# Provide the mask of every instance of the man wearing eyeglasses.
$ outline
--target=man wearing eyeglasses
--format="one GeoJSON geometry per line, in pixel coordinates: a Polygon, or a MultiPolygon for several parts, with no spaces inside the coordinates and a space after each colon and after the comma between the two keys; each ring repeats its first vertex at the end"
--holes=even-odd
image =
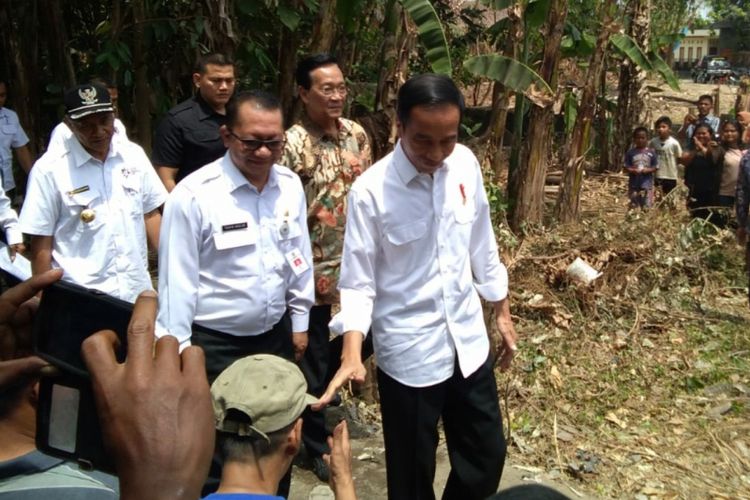
{"type": "Polygon", "coordinates": [[[278,354],[288,359],[301,358],[306,347],[309,311],[314,299],[311,249],[306,220],[306,201],[299,177],[288,169],[277,164],[285,144],[280,105],[276,97],[259,90],[239,94],[227,104],[227,123],[220,130],[227,154],[193,173],[176,186],[165,205],[159,256],[159,279],[160,307],[158,319],[158,335],[174,335],[183,347],[195,343],[204,347],[210,382],[235,359],[256,353],[278,354]]]}
{"type": "MultiPolygon", "coordinates": [[[[337,287],[346,218],[346,198],[351,184],[371,163],[371,149],[367,135],[360,125],[342,117],[347,95],[346,81],[333,55],[323,53],[310,56],[299,62],[296,71],[299,97],[304,104],[305,112],[300,122],[287,130],[284,154],[281,163],[298,173],[304,186],[308,205],[308,222],[310,226],[310,236],[314,250],[315,304],[311,310],[308,347],[300,364],[311,394],[320,396],[326,388],[326,375],[329,370],[329,322],[331,318],[331,307],[339,302],[337,287]]],[[[303,441],[314,472],[321,481],[328,482],[329,471],[321,455],[329,453],[324,411],[314,412],[308,410],[303,415],[303,441]]]]}
{"type": "MultiPolygon", "coordinates": [[[[301,358],[307,345],[309,312],[314,300],[312,257],[307,224],[307,207],[300,178],[289,169],[277,164],[284,147],[283,120],[279,100],[262,90],[238,93],[227,105],[227,121],[219,131],[228,152],[221,158],[204,166],[178,183],[165,205],[159,252],[159,309],[156,336],[172,335],[179,340],[181,349],[194,343],[204,349],[209,383],[236,360],[251,354],[273,354],[292,360],[301,358]]],[[[288,491],[289,477],[280,486],[280,495],[288,491]]]]}

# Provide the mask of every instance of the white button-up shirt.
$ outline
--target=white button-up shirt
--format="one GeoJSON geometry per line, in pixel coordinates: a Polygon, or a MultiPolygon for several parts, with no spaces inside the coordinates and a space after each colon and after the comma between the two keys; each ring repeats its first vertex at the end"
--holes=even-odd
{"type": "Polygon", "coordinates": [[[236,336],[252,336],[271,330],[288,308],[294,332],[307,331],[310,309],[314,301],[312,257],[306,218],[306,201],[299,177],[284,166],[273,165],[267,184],[260,192],[238,171],[228,154],[184,178],[171,193],[165,206],[159,254],[159,286],[160,304],[157,322],[157,337],[170,334],[178,338],[182,349],[189,344],[192,323],[236,336]]]}
{"type": "Polygon", "coordinates": [[[112,141],[108,154],[104,162],[94,159],[74,137],[66,141],[66,149],[47,152],[35,163],[30,174],[25,201],[20,218],[21,231],[30,235],[53,236],[52,266],[65,269],[63,279],[132,302],[143,291],[153,289],[148,270],[146,233],[144,215],[158,208],[166,200],[166,190],[141,147],[128,141],[112,141]],[[84,209],[93,209],[94,219],[87,223],[80,218],[84,209]]]}
{"type": "Polygon", "coordinates": [[[485,362],[489,353],[489,343],[479,296],[494,302],[506,298],[508,286],[507,270],[499,259],[480,167],[473,153],[459,144],[432,177],[418,172],[406,156],[399,142],[393,152],[378,162],[355,181],[350,192],[340,284],[342,310],[330,324],[334,331],[367,331],[371,327],[378,366],[389,376],[408,386],[421,387],[437,384],[452,377],[456,355],[463,377],[469,376],[485,362]]]}
{"type": "Polygon", "coordinates": [[[8,245],[18,244],[23,242],[23,238],[22,233],[19,228],[18,216],[11,206],[11,201],[2,189],[0,187],[0,227],[5,231],[6,241],[8,245]]]}
{"type": "Polygon", "coordinates": [[[12,167],[12,148],[18,148],[26,145],[29,141],[27,136],[20,124],[17,114],[13,111],[3,107],[0,110],[0,175],[2,175],[2,187],[5,192],[15,188],[15,184],[12,167]]]}

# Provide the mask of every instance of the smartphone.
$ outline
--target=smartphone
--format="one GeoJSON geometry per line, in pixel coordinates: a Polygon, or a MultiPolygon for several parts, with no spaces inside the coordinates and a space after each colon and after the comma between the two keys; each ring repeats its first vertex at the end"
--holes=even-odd
{"type": "Polygon", "coordinates": [[[68,282],[58,282],[43,291],[33,328],[34,348],[37,355],[48,361],[59,369],[60,376],[42,378],[40,382],[36,440],[37,448],[45,453],[78,462],[84,467],[113,472],[114,466],[104,447],[89,375],[81,354],[81,344],[86,338],[100,330],[109,329],[117,333],[120,343],[116,356],[120,362],[124,360],[127,348],[127,329],[132,311],[133,305],[125,301],[68,282]]]}

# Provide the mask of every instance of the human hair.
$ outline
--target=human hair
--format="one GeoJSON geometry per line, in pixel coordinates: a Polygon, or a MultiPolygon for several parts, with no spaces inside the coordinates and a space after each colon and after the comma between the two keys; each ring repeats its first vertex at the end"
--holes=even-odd
{"type": "Polygon", "coordinates": [[[699,102],[703,100],[708,100],[712,105],[713,103],[713,98],[711,95],[707,94],[704,94],[699,97],[697,102],[699,102]]]}
{"type": "Polygon", "coordinates": [[[281,429],[267,434],[268,440],[258,434],[252,434],[248,436],[243,436],[233,433],[217,431],[216,442],[216,450],[223,464],[229,461],[246,463],[257,461],[263,458],[271,455],[280,449],[285,442],[287,437],[296,424],[296,419],[295,421],[281,429]]]}
{"type": "Polygon", "coordinates": [[[297,84],[307,90],[311,88],[312,83],[311,72],[321,67],[331,65],[338,65],[338,61],[336,57],[329,53],[318,53],[304,58],[298,62],[295,73],[295,77],[297,84]]]}
{"type": "Polygon", "coordinates": [[[0,420],[5,418],[20,405],[22,399],[29,389],[32,384],[36,382],[36,377],[26,376],[21,377],[9,386],[0,391],[0,420]]]}
{"type": "Polygon", "coordinates": [[[637,134],[642,132],[648,137],[649,132],[647,128],[643,126],[639,126],[635,128],[632,133],[632,137],[634,138],[637,134]]]}
{"type": "Polygon", "coordinates": [[[465,106],[463,96],[451,78],[443,75],[429,73],[420,75],[410,79],[402,85],[398,92],[397,107],[397,117],[404,127],[407,123],[412,109],[416,106],[429,106],[445,104],[456,105],[462,118],[465,106]]]}
{"type": "Polygon", "coordinates": [[[210,53],[199,56],[194,67],[194,73],[205,74],[207,71],[207,65],[224,66],[234,66],[233,60],[229,57],[220,53],[210,53]]]}
{"type": "MultiPolygon", "coordinates": [[[[726,126],[729,125],[733,126],[738,133],[737,142],[736,144],[738,145],[742,143],[743,134],[744,130],[741,124],[737,121],[733,119],[726,119],[720,126],[720,132],[723,133],[726,126]]],[[[723,140],[721,144],[727,144],[723,140]]]]}
{"type": "Polygon", "coordinates": [[[229,100],[226,106],[226,121],[227,127],[231,128],[237,124],[239,110],[244,103],[253,103],[257,109],[268,111],[279,111],[281,114],[281,104],[278,98],[274,95],[268,92],[260,90],[251,90],[237,93],[229,100]]]}
{"type": "Polygon", "coordinates": [[[655,124],[655,128],[657,128],[662,124],[666,124],[671,130],[672,124],[672,123],[671,119],[667,116],[661,116],[656,120],[655,124]]]}
{"type": "Polygon", "coordinates": [[[705,123],[700,123],[696,125],[693,131],[693,136],[701,129],[707,129],[712,138],[716,135],[713,129],[709,124],[704,122],[705,123]]]}

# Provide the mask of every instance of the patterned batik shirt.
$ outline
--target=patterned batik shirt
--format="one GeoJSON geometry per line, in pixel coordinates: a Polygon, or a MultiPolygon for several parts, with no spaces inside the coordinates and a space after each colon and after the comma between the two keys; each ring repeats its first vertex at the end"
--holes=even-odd
{"type": "Polygon", "coordinates": [[[288,166],[300,176],[304,187],[308,206],[308,222],[314,262],[316,304],[338,304],[339,296],[337,288],[346,219],[347,196],[352,183],[371,163],[371,147],[366,133],[362,127],[353,121],[342,118],[338,120],[338,137],[331,137],[306,117],[286,131],[286,145],[280,164],[288,166]]]}

